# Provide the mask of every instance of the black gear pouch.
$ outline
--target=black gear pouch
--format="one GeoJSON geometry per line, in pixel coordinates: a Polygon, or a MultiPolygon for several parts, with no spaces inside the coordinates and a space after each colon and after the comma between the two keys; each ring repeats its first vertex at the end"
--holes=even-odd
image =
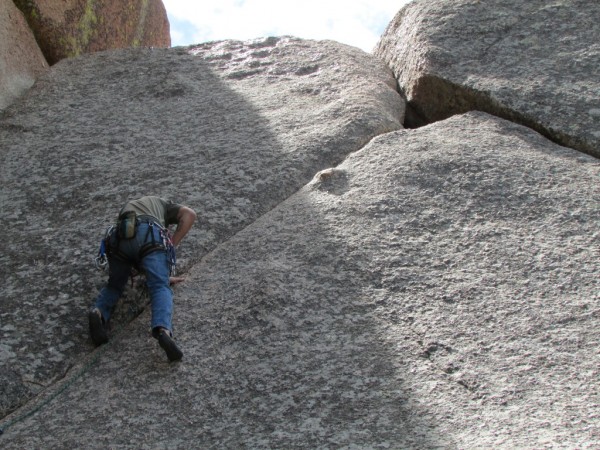
{"type": "Polygon", "coordinates": [[[127,211],[120,214],[118,218],[117,225],[117,231],[119,239],[123,239],[127,240],[135,237],[138,223],[137,216],[135,211],[127,211]]]}

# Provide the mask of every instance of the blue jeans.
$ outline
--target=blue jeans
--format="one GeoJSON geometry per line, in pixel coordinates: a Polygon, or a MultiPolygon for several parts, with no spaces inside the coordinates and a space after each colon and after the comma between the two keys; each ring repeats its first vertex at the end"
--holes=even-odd
{"type": "Polygon", "coordinates": [[[108,321],[112,312],[123,292],[130,275],[132,267],[141,270],[146,275],[146,284],[150,295],[152,316],[151,325],[155,338],[157,326],[172,331],[173,295],[169,281],[169,264],[166,250],[162,249],[153,251],[140,258],[140,251],[144,244],[161,243],[160,226],[150,224],[146,222],[140,222],[137,227],[136,236],[128,240],[118,240],[115,232],[111,235],[110,242],[111,251],[108,252],[109,270],[109,279],[107,284],[100,292],[96,300],[95,305],[101,312],[104,319],[108,321]],[[116,255],[118,247],[118,257],[116,255]]]}

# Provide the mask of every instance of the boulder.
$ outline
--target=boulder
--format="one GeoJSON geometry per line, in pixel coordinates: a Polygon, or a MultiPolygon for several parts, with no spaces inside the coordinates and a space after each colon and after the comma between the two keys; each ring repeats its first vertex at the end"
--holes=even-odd
{"type": "Polygon", "coordinates": [[[12,0],[0,0],[0,112],[20,95],[32,86],[36,78],[47,70],[48,66],[23,15],[15,6],[12,0]]]}
{"type": "Polygon", "coordinates": [[[62,59],[88,53],[111,49],[134,47],[170,47],[170,28],[165,8],[161,0],[136,0],[124,2],[116,0],[109,1],[65,0],[14,0],[14,2],[24,13],[48,62],[52,65],[62,59]]]}
{"type": "MultiPolygon", "coordinates": [[[[182,245],[178,255],[180,273],[184,273],[210,251],[297,191],[319,170],[338,164],[350,153],[362,147],[373,137],[402,127],[404,106],[392,75],[380,60],[358,49],[333,42],[306,41],[292,38],[271,38],[244,42],[224,41],[186,49],[131,49],[103,52],[60,61],[0,119],[0,200],[11,207],[0,210],[0,226],[11,235],[0,242],[0,267],[3,274],[0,343],[0,404],[3,416],[66,375],[71,367],[93,351],[88,335],[86,314],[107,274],[95,270],[93,260],[106,227],[113,223],[120,208],[128,199],[147,194],[160,195],[187,204],[199,212],[197,223],[182,245]]],[[[126,326],[146,304],[134,288],[113,320],[115,329],[126,326]]]]}
{"type": "Polygon", "coordinates": [[[419,0],[402,10],[382,37],[376,56],[330,41],[310,41],[287,37],[208,43],[187,48],[117,50],[65,59],[53,67],[0,115],[0,225],[5,232],[0,251],[0,447],[10,448],[600,448],[598,339],[600,288],[600,205],[596,106],[598,46],[597,6],[582,1],[526,2],[419,0]],[[141,279],[132,284],[113,315],[110,343],[94,349],[88,335],[86,313],[106,275],[92,264],[103,232],[127,198],[157,194],[194,207],[199,214],[195,225],[178,250],[179,271],[187,280],[175,286],[174,333],[185,354],[181,362],[170,364],[149,330],[150,312],[141,279]],[[396,86],[409,101],[408,115],[396,86]]]}
{"type": "Polygon", "coordinates": [[[530,129],[483,113],[472,112],[414,130],[400,130],[376,138],[341,164],[322,171],[295,194],[215,248],[189,270],[187,282],[177,288],[175,325],[185,356],[181,363],[170,365],[147,331],[148,310],[105,348],[95,364],[80,364],[53,388],[61,397],[8,429],[2,441],[9,448],[63,447],[78,448],[136,447],[263,448],[593,448],[599,445],[597,407],[600,388],[597,347],[600,253],[598,194],[599,160],[555,144],[530,129]]]}
{"type": "Polygon", "coordinates": [[[600,109],[598,104],[600,55],[600,3],[581,0],[547,2],[541,1],[523,2],[519,0],[489,0],[485,1],[459,0],[450,2],[441,0],[417,0],[404,7],[390,23],[374,52],[390,65],[408,102],[413,124],[428,123],[470,110],[480,110],[527,125],[556,142],[600,157],[600,109]]]}

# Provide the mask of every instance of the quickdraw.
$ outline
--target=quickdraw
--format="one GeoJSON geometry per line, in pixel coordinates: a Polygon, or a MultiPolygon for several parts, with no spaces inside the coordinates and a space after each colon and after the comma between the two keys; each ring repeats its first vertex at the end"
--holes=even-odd
{"type": "Polygon", "coordinates": [[[115,227],[112,225],[107,228],[104,238],[101,241],[99,250],[97,255],[95,258],[95,264],[97,269],[105,271],[108,266],[107,249],[107,241],[109,240],[112,233],[115,227]]]}
{"type": "Polygon", "coordinates": [[[170,276],[176,276],[176,252],[175,247],[172,241],[172,234],[168,228],[161,228],[161,236],[163,240],[163,244],[165,249],[167,253],[167,258],[169,266],[169,270],[170,276]]]}

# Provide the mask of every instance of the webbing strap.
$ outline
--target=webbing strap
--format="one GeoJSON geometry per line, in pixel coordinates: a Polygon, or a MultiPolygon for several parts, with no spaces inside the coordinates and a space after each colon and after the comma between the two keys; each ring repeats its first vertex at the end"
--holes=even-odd
{"type": "Polygon", "coordinates": [[[148,241],[148,237],[151,236],[152,240],[144,244],[139,250],[136,260],[132,261],[131,258],[120,249],[120,241],[117,233],[116,238],[116,245],[111,247],[111,240],[116,229],[115,227],[110,227],[101,243],[100,250],[96,259],[98,267],[105,268],[107,265],[106,255],[124,262],[131,263],[138,271],[141,260],[149,254],[156,251],[165,251],[167,255],[170,276],[174,276],[176,268],[176,255],[175,248],[172,242],[169,230],[165,228],[153,221],[148,220],[148,227],[144,241],[148,241]],[[161,240],[157,240],[154,233],[154,226],[159,228],[161,240]],[[106,261],[103,265],[99,261],[106,261]]]}

